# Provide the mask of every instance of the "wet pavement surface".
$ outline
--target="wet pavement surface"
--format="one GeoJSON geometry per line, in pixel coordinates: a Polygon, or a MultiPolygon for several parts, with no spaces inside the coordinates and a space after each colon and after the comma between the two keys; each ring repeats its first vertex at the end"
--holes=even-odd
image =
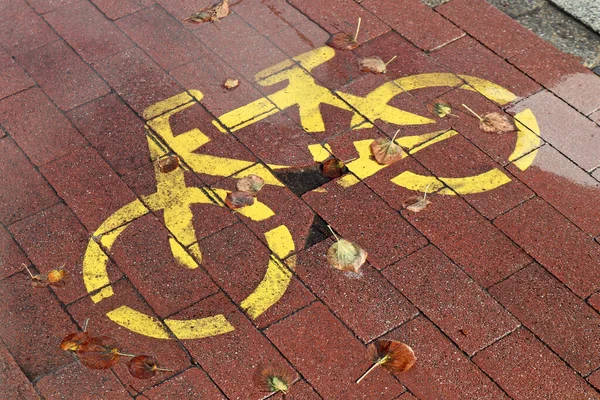
{"type": "Polygon", "coordinates": [[[432,9],[419,1],[242,0],[231,4],[230,14],[215,22],[195,23],[183,20],[213,3],[208,0],[13,0],[0,3],[0,378],[0,399],[280,399],[256,385],[255,378],[265,365],[276,365],[294,376],[287,399],[600,399],[600,76],[482,0],[451,0],[432,9]],[[114,337],[122,353],[154,356],[162,370],[147,380],[131,376],[126,356],[107,370],[89,369],[59,345],[67,334],[85,329],[90,335],[114,337]],[[371,366],[366,347],[380,339],[399,340],[412,348],[418,360],[410,371],[391,373],[380,367],[358,384],[354,382],[371,366]],[[357,274],[332,268],[326,254],[336,239],[331,231],[363,248],[369,255],[357,274]],[[226,206],[241,179],[259,175],[265,182],[253,205],[232,210],[226,206]],[[403,150],[397,162],[384,166],[373,159],[371,144],[392,137],[403,150]],[[497,112],[514,126],[510,133],[485,132],[467,107],[482,116],[497,112]],[[354,34],[361,17],[356,49],[339,51],[325,44],[333,33],[354,34]],[[359,60],[376,55],[387,63],[387,74],[360,72],[359,60]],[[64,268],[68,276],[57,284],[34,286],[26,268],[46,280],[50,271],[64,268]],[[346,162],[340,177],[328,176],[322,164],[333,157],[346,162]],[[431,204],[417,213],[406,207],[409,197],[426,195],[431,204]],[[436,114],[436,104],[449,104],[451,115],[436,114]],[[176,155],[179,166],[165,170],[164,160],[176,155]],[[232,91],[221,86],[228,77],[240,80],[232,91]]]}

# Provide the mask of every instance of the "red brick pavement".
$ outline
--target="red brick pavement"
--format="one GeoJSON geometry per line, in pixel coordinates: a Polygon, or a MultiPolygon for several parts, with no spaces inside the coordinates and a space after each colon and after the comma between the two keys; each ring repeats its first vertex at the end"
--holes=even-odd
{"type": "MultiPolygon", "coordinates": [[[[288,399],[600,399],[600,78],[481,0],[451,0],[433,10],[416,0],[338,0],[327,2],[303,0],[234,0],[231,15],[216,23],[194,24],[182,19],[213,2],[209,0],[13,0],[0,3],[0,326],[0,399],[261,399],[269,396],[254,385],[253,376],[264,363],[278,363],[296,374],[288,399]],[[409,145],[412,155],[371,174],[367,140],[399,134],[401,138],[432,132],[431,125],[401,126],[376,118],[377,99],[358,116],[347,107],[324,105],[307,113],[304,107],[284,102],[314,95],[306,86],[291,96],[277,97],[289,81],[261,85],[256,74],[283,61],[282,73],[310,71],[309,83],[367,99],[378,86],[409,90],[386,100],[390,106],[433,119],[437,131],[456,130],[450,139],[409,145]],[[90,333],[115,337],[124,352],[156,355],[161,366],[172,369],[146,381],[132,378],[123,361],[108,371],[90,371],[57,347],[63,336],[81,328],[88,317],[90,333]],[[158,339],[135,323],[136,313],[118,325],[110,316],[124,305],[145,315],[149,324],[222,316],[233,329],[196,339],[174,337],[175,324],[158,339]],[[274,214],[264,208],[260,217],[224,207],[217,195],[234,189],[238,175],[269,168],[285,185],[267,185],[257,196],[274,214]],[[380,337],[400,340],[413,347],[418,361],[409,372],[391,374],[380,368],[358,385],[353,382],[369,367],[365,347],[380,337]],[[522,119],[522,129],[541,132],[519,163],[509,158],[524,133],[484,134],[461,102],[482,113],[497,112],[510,116],[530,108],[538,120],[522,119]],[[442,86],[414,89],[410,80],[394,80],[427,73],[468,75],[492,81],[519,96],[505,105],[488,100],[489,86],[442,86]],[[325,253],[333,242],[327,224],[338,234],[361,245],[370,255],[358,275],[329,268],[325,253]],[[331,33],[354,33],[359,16],[362,20],[358,49],[340,52],[320,65],[290,63],[288,59],[322,47],[331,33]],[[403,202],[420,188],[409,175],[445,178],[449,186],[428,196],[432,204],[419,214],[404,209],[403,202]],[[493,190],[467,191],[447,178],[475,176],[495,168],[511,181],[493,190]],[[146,128],[144,109],[191,89],[203,93],[200,104],[188,94],[151,113],[153,117],[189,102],[167,120],[173,134],[156,123],[146,128]],[[247,305],[257,286],[276,287],[289,279],[289,286],[274,305],[258,315],[247,305]],[[23,265],[40,274],[64,265],[70,275],[62,287],[32,288],[23,265]],[[351,163],[347,176],[329,181],[319,176],[313,157],[323,161],[329,153],[351,163]],[[157,151],[179,151],[183,166],[166,180],[154,174],[157,151]],[[223,134],[218,128],[231,122],[229,112],[269,96],[256,120],[242,128],[233,126],[254,117],[246,114],[223,134]],[[358,59],[376,55],[390,62],[386,76],[367,75],[358,71],[358,59]],[[429,113],[426,104],[438,96],[452,103],[456,117],[439,118],[429,113]],[[326,130],[310,133],[306,120],[321,113],[326,130]],[[106,263],[106,274],[81,269],[90,259],[106,263]],[[240,87],[229,92],[220,85],[228,77],[240,79],[240,87]],[[267,263],[277,275],[263,282],[267,263]],[[191,270],[179,265],[194,259],[199,265],[191,270]],[[230,172],[215,174],[214,164],[230,172]],[[186,198],[193,218],[187,222],[186,198]],[[114,213],[126,206],[137,211],[114,213]]],[[[213,319],[208,329],[219,330],[219,322],[213,319]]]]}

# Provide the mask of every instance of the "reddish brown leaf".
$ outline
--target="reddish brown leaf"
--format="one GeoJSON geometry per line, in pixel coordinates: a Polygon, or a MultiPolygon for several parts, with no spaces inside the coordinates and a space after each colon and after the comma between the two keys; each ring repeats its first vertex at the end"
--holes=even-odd
{"type": "Polygon", "coordinates": [[[61,349],[67,351],[71,351],[75,352],[83,345],[87,344],[90,339],[90,335],[87,332],[84,331],[72,333],[64,337],[60,345],[61,349]]]}
{"type": "Polygon", "coordinates": [[[241,82],[237,79],[232,78],[228,78],[224,81],[223,86],[224,88],[228,90],[232,90],[238,87],[240,83],[241,82]]]}
{"type": "Polygon", "coordinates": [[[230,192],[226,197],[225,201],[226,205],[232,209],[235,209],[247,206],[251,206],[255,200],[253,195],[247,192],[239,191],[234,192],[230,192]]]}
{"type": "Polygon", "coordinates": [[[416,363],[416,358],[412,349],[407,345],[401,342],[392,340],[381,339],[369,345],[367,349],[369,357],[373,362],[373,366],[362,375],[356,382],[357,384],[368,375],[373,370],[378,366],[380,366],[393,373],[404,372],[409,370],[416,363]]]}
{"type": "Polygon", "coordinates": [[[331,36],[326,43],[326,44],[331,47],[338,50],[353,50],[359,46],[358,42],[351,36],[342,32],[340,32],[332,35],[331,36]]]}
{"type": "Polygon", "coordinates": [[[326,177],[334,179],[340,177],[348,171],[346,166],[344,162],[336,158],[332,158],[325,161],[320,165],[320,170],[322,174],[326,177]]]}
{"type": "Polygon", "coordinates": [[[262,391],[271,393],[272,392],[276,392],[287,393],[291,385],[297,377],[296,374],[289,369],[278,364],[267,364],[258,368],[253,379],[256,386],[262,391]]]}
{"type": "Polygon", "coordinates": [[[392,140],[385,138],[378,138],[372,142],[370,147],[373,155],[375,159],[379,164],[386,165],[391,164],[406,157],[407,155],[401,147],[392,140]]]}
{"type": "Polygon", "coordinates": [[[81,363],[87,367],[93,369],[108,369],[117,363],[120,355],[116,341],[112,338],[107,336],[91,337],[87,343],[80,346],[76,352],[77,355],[81,363]]]}
{"type": "Polygon", "coordinates": [[[162,173],[168,173],[173,171],[177,169],[178,168],[180,163],[179,158],[177,155],[167,155],[162,157],[158,160],[158,164],[159,168],[162,173]]]}
{"type": "Polygon", "coordinates": [[[237,181],[236,188],[237,186],[238,191],[245,192],[255,195],[264,185],[264,180],[259,176],[251,174],[237,181]]]}
{"type": "Polygon", "coordinates": [[[387,67],[385,63],[378,57],[374,56],[375,57],[365,58],[360,60],[359,63],[360,70],[363,72],[368,72],[376,74],[385,74],[387,71],[387,67]]]}
{"type": "Polygon", "coordinates": [[[128,369],[131,375],[136,378],[141,379],[147,379],[151,378],[156,375],[157,369],[158,371],[156,359],[152,356],[144,355],[140,355],[130,359],[127,363],[128,369]]]}

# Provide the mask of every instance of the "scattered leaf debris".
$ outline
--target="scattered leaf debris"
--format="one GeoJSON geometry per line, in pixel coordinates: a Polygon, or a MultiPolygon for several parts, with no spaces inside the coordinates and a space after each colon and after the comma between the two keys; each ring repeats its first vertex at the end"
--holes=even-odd
{"type": "Polygon", "coordinates": [[[228,78],[224,81],[223,86],[224,88],[228,90],[232,90],[238,87],[240,83],[239,79],[232,78],[228,78]]]}
{"type": "Polygon", "coordinates": [[[174,372],[170,369],[158,368],[156,357],[149,355],[139,355],[132,358],[127,362],[127,366],[130,373],[133,377],[140,379],[149,379],[155,376],[158,371],[163,371],[174,372]]]}
{"type": "Polygon", "coordinates": [[[79,361],[85,366],[92,369],[107,369],[115,365],[118,361],[120,356],[135,357],[135,355],[120,353],[118,349],[118,345],[115,339],[107,336],[91,337],[87,342],[81,345],[76,351],[79,361]]]}
{"type": "Polygon", "coordinates": [[[177,155],[171,154],[159,158],[158,163],[159,170],[163,173],[169,173],[175,170],[179,167],[180,163],[179,157],[177,155]]]}
{"type": "Polygon", "coordinates": [[[328,263],[333,267],[340,270],[358,273],[361,267],[365,263],[367,256],[367,252],[357,245],[347,240],[339,238],[331,228],[328,224],[328,226],[336,239],[336,243],[332,244],[330,248],[328,249],[327,254],[328,263]]]}
{"type": "Polygon", "coordinates": [[[481,116],[476,113],[470,108],[464,104],[462,104],[466,109],[479,119],[480,123],[479,124],[480,129],[486,132],[500,133],[504,133],[509,132],[516,130],[514,123],[505,115],[497,112],[487,113],[481,116]]]}
{"type": "Polygon", "coordinates": [[[295,374],[287,368],[277,364],[268,364],[258,368],[254,377],[254,384],[262,391],[270,393],[281,393],[286,394],[289,390],[293,382],[296,378],[295,374]]]}
{"type": "Polygon", "coordinates": [[[226,197],[225,202],[228,207],[232,209],[237,209],[239,208],[253,205],[255,200],[254,196],[250,193],[243,191],[236,191],[234,192],[230,192],[226,197]]]}
{"type": "Polygon", "coordinates": [[[224,0],[212,6],[199,11],[184,19],[184,21],[190,21],[198,23],[209,22],[215,22],[229,15],[229,0],[224,0]]]}
{"type": "Polygon", "coordinates": [[[409,370],[416,363],[416,358],[411,347],[401,342],[393,340],[381,339],[369,345],[367,349],[368,355],[374,364],[356,381],[357,384],[361,382],[369,373],[379,366],[393,373],[404,372],[409,370]]]}
{"type": "Polygon", "coordinates": [[[351,36],[343,32],[339,32],[335,34],[331,35],[326,44],[331,47],[338,50],[353,50],[359,46],[357,39],[360,28],[361,22],[361,18],[359,17],[356,31],[354,36],[351,36]]]}
{"type": "Polygon", "coordinates": [[[320,168],[322,175],[328,178],[334,179],[339,177],[345,174],[348,170],[345,164],[342,160],[335,158],[331,158],[321,163],[320,168]]]}
{"type": "Polygon", "coordinates": [[[251,174],[239,180],[238,179],[236,186],[238,191],[242,192],[246,192],[256,197],[257,192],[261,190],[264,185],[264,180],[259,175],[251,174]]]}
{"type": "Polygon", "coordinates": [[[380,164],[384,165],[388,165],[393,163],[407,156],[403,149],[399,145],[395,143],[395,139],[399,131],[398,129],[395,134],[393,138],[390,140],[386,138],[379,138],[373,141],[370,147],[373,155],[376,161],[380,164]]]}

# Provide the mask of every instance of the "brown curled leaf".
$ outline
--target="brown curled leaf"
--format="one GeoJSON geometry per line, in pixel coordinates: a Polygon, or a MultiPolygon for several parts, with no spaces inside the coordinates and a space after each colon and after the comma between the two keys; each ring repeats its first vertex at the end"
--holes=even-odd
{"type": "Polygon", "coordinates": [[[231,192],[226,196],[225,202],[228,207],[232,209],[235,209],[243,207],[250,206],[254,204],[255,199],[253,195],[247,192],[241,191],[237,191],[231,192]]]}
{"type": "Polygon", "coordinates": [[[167,155],[162,157],[158,160],[158,164],[159,168],[162,173],[169,173],[175,170],[179,167],[180,163],[179,157],[176,155],[167,155]]]}
{"type": "Polygon", "coordinates": [[[374,363],[356,382],[357,384],[368,375],[373,370],[378,366],[379,366],[393,373],[396,373],[408,371],[416,362],[416,358],[411,347],[401,342],[393,340],[381,339],[368,346],[367,350],[369,357],[374,363]]]}
{"type": "Polygon", "coordinates": [[[123,355],[130,356],[119,352],[117,342],[112,338],[107,336],[91,337],[87,343],[83,344],[77,349],[76,353],[81,363],[85,366],[92,369],[108,369],[115,365],[118,361],[120,356],[123,355]]]}
{"type": "Polygon", "coordinates": [[[76,352],[82,345],[87,344],[90,339],[90,335],[84,331],[72,333],[64,337],[60,345],[61,349],[67,351],[71,351],[76,352]]]}
{"type": "Polygon", "coordinates": [[[331,47],[338,50],[351,50],[356,49],[359,45],[357,41],[351,36],[343,32],[339,32],[330,36],[326,44],[331,47]]]}
{"type": "Polygon", "coordinates": [[[323,176],[333,179],[340,177],[348,171],[347,167],[343,161],[336,158],[332,158],[323,162],[320,166],[320,170],[323,176]]]}

